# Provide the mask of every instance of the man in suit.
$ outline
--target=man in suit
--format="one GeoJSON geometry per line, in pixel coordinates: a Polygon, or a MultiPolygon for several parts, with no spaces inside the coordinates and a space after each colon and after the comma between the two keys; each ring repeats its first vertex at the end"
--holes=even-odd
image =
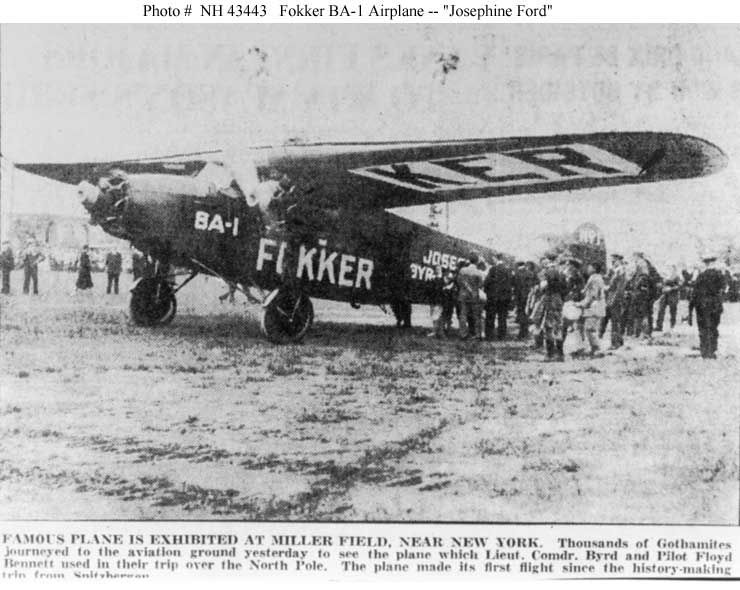
{"type": "Polygon", "coordinates": [[[122,270],[122,254],[117,250],[111,250],[106,256],[105,262],[108,280],[106,293],[111,294],[112,288],[116,296],[119,292],[119,281],[122,270]]]}
{"type": "Polygon", "coordinates": [[[0,254],[0,269],[2,272],[2,294],[10,294],[10,283],[11,273],[15,266],[15,261],[13,252],[9,242],[5,239],[2,243],[2,251],[0,254]]]}
{"type": "Polygon", "coordinates": [[[607,285],[606,300],[606,315],[602,324],[601,336],[603,337],[607,323],[611,322],[611,349],[619,349],[624,343],[624,318],[626,303],[626,296],[625,294],[627,279],[623,255],[614,252],[611,257],[612,264],[606,278],[607,285]]]}
{"type": "Polygon", "coordinates": [[[631,318],[633,325],[633,335],[636,337],[641,337],[649,339],[652,331],[649,324],[650,320],[650,309],[652,305],[651,298],[651,290],[649,268],[646,261],[643,258],[635,256],[634,272],[628,281],[627,288],[630,294],[631,318]]]}
{"type": "Polygon", "coordinates": [[[725,288],[725,279],[723,274],[719,269],[712,267],[717,258],[712,255],[706,255],[702,259],[706,267],[700,272],[696,279],[693,291],[693,296],[696,312],[697,324],[699,332],[701,356],[706,359],[715,359],[718,342],[718,329],[723,309],[723,296],[725,288]]]}
{"type": "Polygon", "coordinates": [[[494,335],[499,339],[505,339],[507,335],[507,315],[511,304],[513,289],[513,277],[511,272],[500,257],[496,257],[485,279],[483,287],[486,297],[485,336],[487,340],[494,340],[494,335]]]}
{"type": "Polygon", "coordinates": [[[526,338],[528,334],[529,318],[526,310],[528,297],[531,289],[538,283],[536,273],[523,261],[519,261],[513,277],[513,291],[516,310],[516,320],[519,326],[518,338],[526,338]]]}
{"type": "Polygon", "coordinates": [[[469,258],[469,264],[460,268],[457,274],[458,300],[460,305],[459,314],[460,334],[463,339],[474,337],[482,340],[482,324],[481,320],[482,308],[480,294],[486,274],[477,268],[480,258],[474,251],[469,258]]]}
{"type": "Polygon", "coordinates": [[[672,265],[668,275],[663,282],[662,291],[659,301],[659,306],[657,322],[655,329],[657,331],[662,331],[666,310],[668,307],[670,318],[670,326],[672,330],[675,326],[676,322],[677,309],[680,295],[681,279],[676,266],[672,265]]]}
{"type": "Polygon", "coordinates": [[[45,258],[37,245],[33,240],[29,240],[24,251],[21,264],[24,270],[24,276],[23,293],[28,295],[30,288],[32,282],[33,285],[33,294],[38,296],[38,266],[45,258]]]}

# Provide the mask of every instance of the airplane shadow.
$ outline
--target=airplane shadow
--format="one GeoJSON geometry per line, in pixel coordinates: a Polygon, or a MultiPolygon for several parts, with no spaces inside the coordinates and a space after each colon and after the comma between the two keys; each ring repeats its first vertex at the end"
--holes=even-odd
{"type": "MultiPolygon", "coordinates": [[[[527,341],[511,339],[503,341],[485,342],[474,340],[462,340],[455,335],[439,338],[429,337],[429,328],[419,327],[400,329],[393,325],[385,325],[323,321],[316,321],[301,344],[307,345],[360,350],[394,352],[404,352],[413,351],[468,354],[489,351],[502,360],[525,361],[529,351],[527,341]]],[[[207,316],[192,314],[183,314],[176,317],[172,324],[160,329],[166,332],[184,338],[210,338],[230,341],[234,344],[245,344],[272,347],[278,346],[267,342],[261,332],[259,319],[251,315],[217,314],[207,316]]]]}

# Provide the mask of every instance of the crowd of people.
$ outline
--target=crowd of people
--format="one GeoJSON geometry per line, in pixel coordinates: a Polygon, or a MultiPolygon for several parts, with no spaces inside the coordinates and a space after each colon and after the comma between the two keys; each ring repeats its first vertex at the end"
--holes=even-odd
{"type": "MultiPolygon", "coordinates": [[[[670,329],[676,327],[679,301],[683,295],[689,302],[688,324],[692,325],[694,314],[699,331],[702,358],[716,358],[719,323],[728,283],[724,272],[714,266],[716,256],[703,256],[704,268],[679,273],[675,265],[663,277],[642,253],[637,251],[629,261],[619,253],[611,254],[609,268],[605,273],[600,261],[581,261],[571,256],[549,254],[539,263],[519,261],[514,268],[499,256],[490,264],[474,252],[456,268],[445,271],[438,266],[433,284],[433,302],[430,308],[433,326],[430,336],[441,337],[453,335],[452,324],[456,316],[459,326],[458,335],[464,339],[494,340],[507,338],[509,312],[514,311],[520,339],[532,337],[535,350],[543,350],[545,361],[564,361],[566,339],[573,358],[603,356],[601,341],[609,331],[609,349],[615,350],[624,345],[625,337],[651,339],[654,332],[662,332],[668,315],[670,329]],[[657,304],[657,319],[653,316],[657,304]]],[[[409,319],[396,314],[401,326],[409,319]]]]}
{"type": "MultiPolygon", "coordinates": [[[[0,255],[0,270],[2,274],[2,294],[11,294],[11,275],[14,270],[23,270],[23,294],[39,295],[39,265],[47,258],[38,242],[34,240],[28,240],[17,257],[9,242],[3,240],[0,255]]],[[[75,286],[78,291],[86,291],[94,288],[93,275],[94,265],[92,260],[89,246],[84,244],[74,264],[77,274],[75,286]]],[[[106,294],[119,294],[120,276],[123,270],[123,256],[119,250],[114,248],[109,250],[105,255],[104,270],[107,277],[106,294]]],[[[135,277],[142,276],[147,272],[147,267],[150,265],[140,253],[134,252],[132,256],[133,269],[135,277]]]]}
{"type": "MultiPolygon", "coordinates": [[[[611,253],[609,269],[605,273],[600,261],[581,261],[572,256],[549,254],[538,265],[531,261],[516,263],[515,268],[500,255],[489,264],[475,251],[451,270],[438,267],[431,285],[433,337],[453,336],[452,324],[456,316],[459,327],[457,334],[464,339],[507,339],[509,312],[514,311],[520,339],[532,337],[535,350],[543,350],[545,361],[564,361],[566,339],[573,358],[602,356],[601,343],[608,330],[611,350],[624,346],[625,337],[651,339],[653,332],[664,330],[667,314],[670,329],[676,326],[679,300],[688,299],[688,323],[692,326],[695,316],[699,332],[701,356],[705,358],[716,358],[719,325],[725,297],[733,278],[714,266],[716,256],[703,256],[704,268],[679,272],[675,265],[662,277],[642,252],[635,252],[629,261],[619,253],[611,253]]],[[[3,242],[0,257],[3,295],[11,293],[11,272],[23,269],[23,294],[39,294],[39,264],[46,258],[37,241],[29,240],[17,258],[7,240],[3,242]]],[[[121,252],[112,248],[105,256],[106,294],[117,294],[124,261],[121,252]]],[[[90,248],[84,245],[75,264],[77,271],[76,290],[86,292],[94,287],[90,248]]],[[[134,279],[152,275],[155,262],[134,249],[131,260],[134,279]]],[[[411,327],[411,304],[396,301],[392,306],[399,326],[411,327]]],[[[219,299],[233,301],[235,285],[219,299]]]]}

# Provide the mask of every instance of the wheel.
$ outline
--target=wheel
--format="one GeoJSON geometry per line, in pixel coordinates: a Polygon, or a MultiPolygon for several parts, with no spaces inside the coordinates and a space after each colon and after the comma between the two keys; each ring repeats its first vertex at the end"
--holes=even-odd
{"type": "Polygon", "coordinates": [[[261,326],[263,332],[270,341],[280,344],[295,343],[301,341],[312,324],[314,315],[313,308],[310,298],[303,294],[297,294],[286,291],[277,294],[264,309],[261,326]]]}
{"type": "Polygon", "coordinates": [[[151,327],[165,325],[172,321],[176,313],[176,299],[171,286],[167,281],[160,280],[153,278],[144,278],[133,288],[130,304],[130,311],[133,321],[138,325],[151,327]]]}

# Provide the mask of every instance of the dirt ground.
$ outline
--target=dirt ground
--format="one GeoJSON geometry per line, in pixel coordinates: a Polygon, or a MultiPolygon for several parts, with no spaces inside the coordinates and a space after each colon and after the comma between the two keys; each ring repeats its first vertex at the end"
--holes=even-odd
{"type": "Polygon", "coordinates": [[[696,332],[685,324],[646,343],[629,342],[623,350],[599,360],[547,364],[523,342],[475,343],[427,338],[428,311],[419,306],[413,315],[420,327],[401,334],[382,310],[315,301],[317,323],[302,345],[276,347],[260,338],[256,311],[240,298],[234,306],[217,302],[224,285],[213,279],[197,279],[179,294],[179,314],[170,326],[158,329],[135,328],[127,319],[127,276],[120,296],[104,296],[103,275],[95,275],[94,293],[74,294],[72,273],[43,273],[39,298],[17,295],[20,273],[14,273],[14,295],[2,298],[0,388],[0,519],[275,519],[738,524],[738,438],[740,430],[740,308],[727,304],[721,330],[720,359],[707,362],[698,357],[696,332]]]}

